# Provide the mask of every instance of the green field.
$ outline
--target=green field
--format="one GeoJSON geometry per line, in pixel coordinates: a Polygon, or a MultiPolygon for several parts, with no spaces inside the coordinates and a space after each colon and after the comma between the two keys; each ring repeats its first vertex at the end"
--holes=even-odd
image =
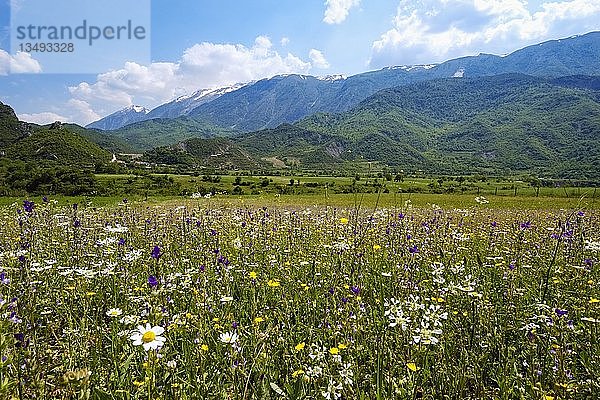
{"type": "Polygon", "coordinates": [[[259,196],[162,197],[140,198],[50,198],[48,202],[5,198],[0,211],[0,330],[0,398],[88,399],[277,399],[436,399],[440,398],[505,399],[590,399],[600,390],[600,285],[600,254],[599,215],[595,199],[491,196],[476,203],[474,195],[395,194],[293,195],[268,194],[259,196]]]}

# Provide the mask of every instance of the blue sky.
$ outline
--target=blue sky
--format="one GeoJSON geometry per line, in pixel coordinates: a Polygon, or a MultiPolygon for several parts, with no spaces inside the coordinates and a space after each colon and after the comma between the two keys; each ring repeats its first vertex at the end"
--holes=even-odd
{"type": "Polygon", "coordinates": [[[93,74],[44,74],[44,62],[35,59],[35,54],[10,52],[10,4],[24,3],[29,0],[0,0],[0,101],[12,105],[21,119],[42,124],[58,120],[86,124],[124,107],[134,104],[152,108],[181,95],[205,88],[213,88],[260,79],[283,73],[299,73],[315,75],[341,74],[350,75],[391,65],[427,64],[481,52],[503,54],[542,41],[600,30],[600,0],[417,0],[308,0],[303,2],[286,0],[151,0],[151,59],[146,61],[123,60],[124,52],[105,52],[103,70],[93,74]]]}

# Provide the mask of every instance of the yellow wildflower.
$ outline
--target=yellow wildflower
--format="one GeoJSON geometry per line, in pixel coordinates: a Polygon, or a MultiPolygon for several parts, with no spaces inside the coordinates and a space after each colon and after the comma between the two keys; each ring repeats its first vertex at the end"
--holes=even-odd
{"type": "Polygon", "coordinates": [[[292,373],[292,377],[295,378],[304,374],[304,370],[300,369],[298,370],[297,370],[292,373]]]}
{"type": "Polygon", "coordinates": [[[270,279],[267,283],[268,286],[271,287],[279,287],[280,285],[280,284],[279,280],[276,280],[270,279]]]}

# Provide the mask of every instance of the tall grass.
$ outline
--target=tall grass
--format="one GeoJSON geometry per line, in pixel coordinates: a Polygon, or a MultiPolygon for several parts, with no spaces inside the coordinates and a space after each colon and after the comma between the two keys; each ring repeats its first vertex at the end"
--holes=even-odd
{"type": "Polygon", "coordinates": [[[600,390],[600,348],[597,335],[600,325],[599,214],[592,210],[553,211],[492,209],[493,205],[473,203],[466,208],[412,207],[410,202],[379,210],[320,206],[230,206],[201,199],[178,207],[125,202],[112,207],[61,206],[48,202],[17,204],[0,209],[0,331],[0,398],[82,399],[260,399],[264,398],[317,399],[491,398],[508,399],[594,398],[600,390]]]}

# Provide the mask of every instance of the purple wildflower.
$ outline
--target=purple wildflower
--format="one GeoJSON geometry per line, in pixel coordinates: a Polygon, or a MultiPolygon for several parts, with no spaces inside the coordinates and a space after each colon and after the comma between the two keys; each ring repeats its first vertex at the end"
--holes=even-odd
{"type": "Polygon", "coordinates": [[[159,283],[156,277],[152,275],[151,274],[148,278],[148,283],[150,287],[157,287],[159,283]]]}
{"type": "Polygon", "coordinates": [[[523,229],[527,229],[531,228],[531,222],[529,221],[525,222],[524,222],[520,224],[520,228],[523,229]]]}
{"type": "Polygon", "coordinates": [[[25,211],[25,212],[30,213],[33,211],[35,205],[33,201],[24,200],[23,203],[23,207],[25,211]]]}
{"type": "Polygon", "coordinates": [[[156,245],[153,249],[151,255],[151,257],[158,260],[159,259],[161,255],[161,251],[160,247],[156,245]]]}
{"type": "Polygon", "coordinates": [[[1,272],[0,273],[0,283],[4,284],[8,284],[10,283],[10,279],[9,279],[4,271],[3,271],[1,272]]]}
{"type": "Polygon", "coordinates": [[[359,295],[360,291],[360,288],[357,286],[353,286],[352,285],[351,290],[354,295],[359,295]]]}
{"type": "Polygon", "coordinates": [[[409,252],[412,254],[415,254],[419,252],[419,250],[417,246],[418,245],[414,245],[409,248],[409,252]]]}
{"type": "Polygon", "coordinates": [[[18,317],[18,316],[15,311],[12,311],[10,315],[8,320],[12,323],[15,324],[20,324],[22,321],[22,319],[18,317]]]}
{"type": "Polygon", "coordinates": [[[15,345],[18,348],[26,348],[29,344],[29,339],[25,340],[25,335],[22,333],[17,333],[13,335],[16,342],[15,345]]]}
{"type": "Polygon", "coordinates": [[[118,242],[118,245],[121,246],[125,245],[126,242],[124,238],[120,238],[118,242]]]}
{"type": "Polygon", "coordinates": [[[584,215],[586,214],[582,211],[578,211],[577,215],[580,217],[586,216],[584,215]]]}
{"type": "Polygon", "coordinates": [[[516,268],[516,264],[515,261],[511,261],[510,265],[509,263],[509,268],[511,271],[515,269],[516,268]]]}
{"type": "Polygon", "coordinates": [[[568,312],[567,310],[563,310],[558,308],[555,308],[555,312],[558,317],[562,317],[567,314],[568,314],[568,312]]]}

